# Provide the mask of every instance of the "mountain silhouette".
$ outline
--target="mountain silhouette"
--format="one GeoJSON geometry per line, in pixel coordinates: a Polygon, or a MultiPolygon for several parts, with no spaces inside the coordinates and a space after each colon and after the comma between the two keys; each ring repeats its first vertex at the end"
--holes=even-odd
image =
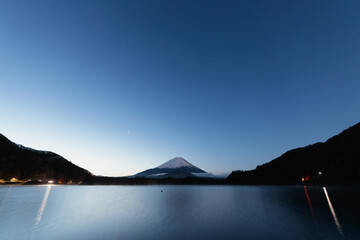
{"type": "Polygon", "coordinates": [[[229,175],[228,179],[230,183],[251,184],[295,184],[303,182],[308,183],[350,184],[360,183],[360,123],[357,124],[345,130],[339,134],[321,143],[317,143],[304,147],[291,150],[281,156],[250,171],[234,171],[229,175]]]}
{"type": "Polygon", "coordinates": [[[187,161],[183,158],[179,157],[176,157],[155,168],[149,169],[146,170],[141,172],[134,175],[136,177],[159,178],[169,178],[167,177],[175,178],[196,177],[197,175],[206,173],[205,171],[193,165],[187,161]]]}
{"type": "Polygon", "coordinates": [[[52,152],[44,151],[40,151],[25,147],[14,143],[1,134],[0,135],[0,179],[8,181],[14,178],[16,179],[35,182],[52,180],[57,182],[64,183],[72,182],[76,183],[80,182],[85,178],[93,176],[90,172],[73,164],[59,155],[52,152]]]}

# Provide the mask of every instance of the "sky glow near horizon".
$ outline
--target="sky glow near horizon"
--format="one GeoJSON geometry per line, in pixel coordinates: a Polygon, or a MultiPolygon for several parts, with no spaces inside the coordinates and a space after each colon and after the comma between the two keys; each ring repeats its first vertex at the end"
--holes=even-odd
{"type": "Polygon", "coordinates": [[[37,149],[53,151],[97,175],[121,176],[133,174],[159,165],[174,157],[182,157],[201,169],[211,172],[229,172],[236,169],[252,169],[279,156],[288,150],[324,140],[360,121],[360,1],[350,1],[139,1],[20,1],[0,1],[0,132],[16,143],[37,149]]]}

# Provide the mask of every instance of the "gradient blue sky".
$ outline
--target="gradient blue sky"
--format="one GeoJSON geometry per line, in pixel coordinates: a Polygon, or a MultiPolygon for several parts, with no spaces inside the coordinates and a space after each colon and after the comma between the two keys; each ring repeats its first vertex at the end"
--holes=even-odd
{"type": "Polygon", "coordinates": [[[34,1],[0,0],[0,131],[13,141],[38,149],[51,150],[98,175],[122,176],[132,174],[159,165],[176,156],[181,156],[204,170],[212,172],[227,172],[237,169],[250,169],[273,159],[288,150],[324,140],[360,121],[360,1],[255,1],[138,1],[134,0],[110,1],[34,1]]]}

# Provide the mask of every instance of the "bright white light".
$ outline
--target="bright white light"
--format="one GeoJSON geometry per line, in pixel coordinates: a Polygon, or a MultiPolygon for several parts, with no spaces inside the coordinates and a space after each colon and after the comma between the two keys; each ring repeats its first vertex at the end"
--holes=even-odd
{"type": "Polygon", "coordinates": [[[323,187],[323,188],[326,198],[328,202],[329,207],[334,219],[336,225],[339,232],[343,237],[344,235],[342,231],[341,226],[338,220],[334,209],[330,200],[329,196],[325,187],[323,187]]]}
{"type": "Polygon", "coordinates": [[[322,172],[320,171],[317,173],[320,175],[322,175],[322,172]]]}
{"type": "Polygon", "coordinates": [[[42,216],[46,206],[48,198],[50,193],[51,187],[52,186],[48,185],[44,195],[43,200],[41,204],[40,208],[38,212],[38,214],[35,220],[36,221],[35,225],[38,225],[41,220],[42,216]]]}
{"type": "Polygon", "coordinates": [[[49,184],[53,184],[55,182],[53,180],[49,180],[48,182],[49,184]]]}
{"type": "Polygon", "coordinates": [[[19,180],[17,178],[13,177],[10,181],[11,182],[18,182],[19,180]]]}

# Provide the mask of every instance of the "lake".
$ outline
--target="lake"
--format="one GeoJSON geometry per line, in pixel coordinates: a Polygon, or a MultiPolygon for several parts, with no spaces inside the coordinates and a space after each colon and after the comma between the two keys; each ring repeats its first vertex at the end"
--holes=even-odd
{"type": "Polygon", "coordinates": [[[143,239],[271,239],[360,239],[360,187],[333,187],[275,186],[68,186],[45,185],[41,186],[0,186],[0,240],[24,240],[28,239],[45,240],[73,240],[143,239]]]}

